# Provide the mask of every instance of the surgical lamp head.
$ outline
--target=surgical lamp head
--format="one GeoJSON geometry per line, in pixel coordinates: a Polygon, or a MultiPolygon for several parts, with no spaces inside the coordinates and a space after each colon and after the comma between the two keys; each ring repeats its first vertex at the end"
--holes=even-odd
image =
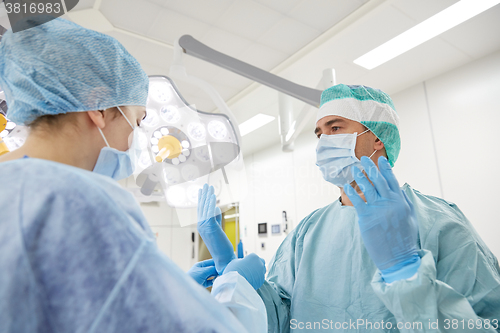
{"type": "Polygon", "coordinates": [[[181,95],[173,82],[166,76],[150,76],[149,95],[146,110],[147,114],[145,119],[141,122],[141,131],[138,141],[138,168],[135,173],[137,185],[141,188],[142,195],[150,196],[157,189],[163,188],[165,192],[167,201],[171,206],[182,208],[192,207],[196,206],[198,190],[206,183],[223,182],[227,185],[232,185],[229,174],[235,171],[242,162],[237,134],[235,128],[227,115],[218,113],[208,113],[197,110],[194,106],[188,104],[181,95]]]}

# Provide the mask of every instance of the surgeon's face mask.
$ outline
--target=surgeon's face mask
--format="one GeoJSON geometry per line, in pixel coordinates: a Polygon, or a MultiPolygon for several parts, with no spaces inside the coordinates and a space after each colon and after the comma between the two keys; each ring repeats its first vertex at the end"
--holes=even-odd
{"type": "MultiPolygon", "coordinates": [[[[340,134],[328,135],[322,134],[316,149],[317,161],[316,165],[319,167],[325,180],[339,187],[352,183],[354,180],[351,170],[353,166],[357,166],[361,170],[363,170],[360,160],[355,156],[355,150],[357,137],[369,131],[368,129],[358,135],[357,133],[349,134],[340,134]]],[[[370,157],[371,158],[377,150],[375,150],[370,157]]]]}
{"type": "MultiPolygon", "coordinates": [[[[93,172],[110,177],[116,180],[120,180],[128,177],[134,173],[136,158],[132,156],[133,150],[129,149],[126,151],[121,151],[110,147],[105,137],[100,128],[98,128],[107,146],[101,149],[99,156],[93,170],[93,172]]],[[[133,137],[132,142],[128,147],[133,147],[137,141],[138,128],[133,126],[120,108],[119,106],[118,109],[125,118],[133,130],[133,137]]]]}

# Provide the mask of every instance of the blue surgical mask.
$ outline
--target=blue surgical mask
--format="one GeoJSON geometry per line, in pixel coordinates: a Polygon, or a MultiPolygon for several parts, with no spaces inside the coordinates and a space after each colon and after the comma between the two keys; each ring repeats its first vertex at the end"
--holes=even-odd
{"type": "MultiPolygon", "coordinates": [[[[353,182],[354,178],[351,170],[353,166],[357,166],[361,170],[363,170],[360,160],[355,156],[355,150],[357,137],[369,131],[368,129],[358,135],[357,133],[349,134],[340,134],[328,135],[322,134],[316,149],[317,161],[316,165],[319,167],[325,180],[339,187],[353,182]]],[[[371,158],[377,150],[375,150],[370,157],[371,158]]]]}
{"type": "MultiPolygon", "coordinates": [[[[121,151],[110,147],[105,137],[100,128],[98,129],[106,144],[106,146],[101,149],[99,156],[93,170],[93,172],[110,177],[116,180],[119,180],[127,178],[132,175],[135,168],[133,162],[136,159],[132,159],[130,155],[130,149],[126,151],[121,151]]],[[[131,123],[120,108],[118,107],[119,110],[134,131],[133,132],[133,143],[136,139],[136,128],[131,123]]]]}

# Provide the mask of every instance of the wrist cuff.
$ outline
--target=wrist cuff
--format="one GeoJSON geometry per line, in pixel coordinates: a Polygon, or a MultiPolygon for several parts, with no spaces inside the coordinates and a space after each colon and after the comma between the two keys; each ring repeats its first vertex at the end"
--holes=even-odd
{"type": "Polygon", "coordinates": [[[381,271],[383,279],[387,283],[391,283],[399,280],[408,279],[416,275],[420,266],[421,260],[418,254],[414,254],[412,258],[408,260],[401,264],[396,265],[392,267],[381,271]]]}

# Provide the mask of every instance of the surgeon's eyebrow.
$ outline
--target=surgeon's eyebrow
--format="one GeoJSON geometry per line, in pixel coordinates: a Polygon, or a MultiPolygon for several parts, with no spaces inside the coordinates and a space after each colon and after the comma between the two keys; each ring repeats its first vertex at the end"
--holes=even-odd
{"type": "MultiPolygon", "coordinates": [[[[324,124],[325,127],[329,127],[334,124],[337,123],[344,123],[346,122],[342,119],[336,118],[338,119],[333,119],[329,121],[324,124]]],[[[322,130],[318,127],[317,126],[314,132],[316,136],[318,133],[322,130]]]]}

